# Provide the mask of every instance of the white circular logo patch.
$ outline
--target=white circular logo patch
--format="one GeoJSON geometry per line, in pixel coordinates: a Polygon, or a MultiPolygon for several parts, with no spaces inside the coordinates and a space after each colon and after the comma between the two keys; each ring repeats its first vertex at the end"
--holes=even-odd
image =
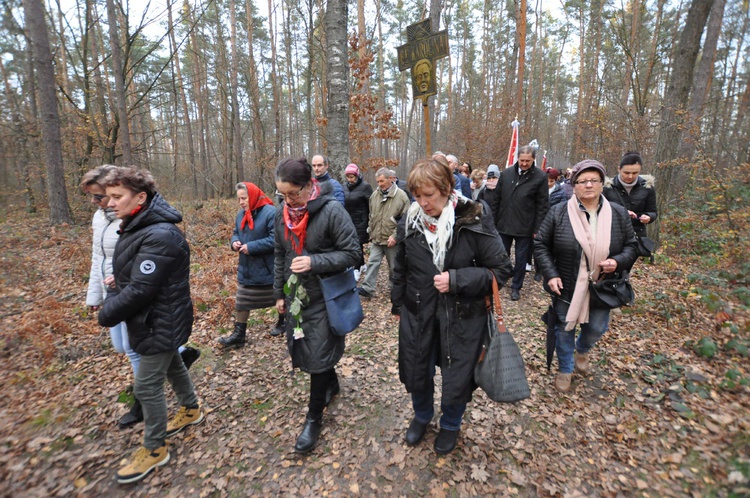
{"type": "Polygon", "coordinates": [[[156,264],[153,261],[149,260],[144,260],[140,265],[140,271],[144,274],[150,274],[154,272],[156,268],[156,264]]]}

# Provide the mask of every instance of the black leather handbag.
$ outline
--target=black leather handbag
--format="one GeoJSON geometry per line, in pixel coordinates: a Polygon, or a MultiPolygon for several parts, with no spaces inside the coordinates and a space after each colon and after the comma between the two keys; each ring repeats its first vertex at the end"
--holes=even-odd
{"type": "Polygon", "coordinates": [[[630,306],[634,303],[635,295],[629,280],[629,272],[625,270],[620,272],[608,275],[601,274],[598,280],[589,279],[590,302],[591,306],[595,308],[606,309],[612,309],[624,306],[630,306]]]}

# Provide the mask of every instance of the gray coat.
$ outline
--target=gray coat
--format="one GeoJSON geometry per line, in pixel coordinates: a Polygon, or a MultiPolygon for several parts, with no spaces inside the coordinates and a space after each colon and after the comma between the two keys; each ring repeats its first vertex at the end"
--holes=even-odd
{"type": "MultiPolygon", "coordinates": [[[[327,312],[318,277],[326,277],[343,271],[357,264],[361,256],[361,249],[354,224],[342,205],[331,195],[332,189],[330,182],[322,182],[320,186],[322,195],[308,203],[309,220],[307,227],[305,245],[302,255],[311,256],[311,271],[298,276],[308,295],[309,301],[302,311],[302,327],[305,338],[293,339],[293,329],[297,323],[288,310],[285,324],[287,341],[293,367],[308,373],[322,373],[334,367],[342,357],[345,345],[344,337],[336,335],[330,329],[327,312]]],[[[293,259],[298,256],[287,237],[288,230],[283,223],[283,202],[277,210],[275,221],[274,295],[277,300],[285,297],[289,311],[290,298],[285,296],[283,288],[291,273],[290,267],[293,259]]]]}

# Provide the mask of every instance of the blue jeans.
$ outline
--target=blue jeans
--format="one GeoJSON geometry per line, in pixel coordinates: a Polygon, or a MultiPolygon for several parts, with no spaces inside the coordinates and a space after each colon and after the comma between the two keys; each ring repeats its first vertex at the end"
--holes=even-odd
{"type": "Polygon", "coordinates": [[[112,343],[115,350],[119,353],[128,355],[134,375],[136,377],[140,361],[140,355],[131,349],[128,334],[127,327],[124,321],[109,329],[112,343]]]}
{"type": "Polygon", "coordinates": [[[364,279],[361,286],[367,292],[374,295],[376,291],[377,279],[378,274],[381,263],[384,256],[386,257],[389,267],[389,277],[393,276],[393,269],[397,252],[397,246],[389,247],[386,245],[377,244],[373,242],[370,247],[370,253],[367,264],[367,268],[364,279]]]}
{"type": "Polygon", "coordinates": [[[523,287],[526,271],[526,266],[533,250],[533,236],[525,237],[513,236],[501,233],[500,236],[506,251],[510,256],[511,245],[515,240],[515,257],[511,289],[519,290],[523,287]]]}
{"type": "MultiPolygon", "coordinates": [[[[432,419],[434,415],[434,393],[435,357],[429,362],[430,366],[430,382],[427,390],[420,392],[412,392],[411,395],[416,420],[423,424],[428,424],[432,419]]],[[[467,406],[466,403],[453,405],[441,404],[442,415],[440,419],[440,427],[445,430],[456,431],[460,429],[463,415],[467,406]]],[[[439,348],[434,348],[434,356],[436,356],[439,348]]]]}
{"type": "Polygon", "coordinates": [[[556,352],[558,357],[559,371],[563,373],[572,373],[574,369],[574,351],[581,353],[588,353],[608,329],[610,309],[591,308],[589,314],[589,322],[580,325],[580,333],[577,340],[575,336],[576,330],[565,331],[565,318],[570,305],[560,299],[553,298],[553,305],[558,317],[556,328],[556,352]]]}
{"type": "Polygon", "coordinates": [[[161,447],[165,443],[167,422],[167,408],[164,383],[165,379],[171,384],[180,405],[190,408],[198,408],[198,402],[191,379],[178,350],[151,355],[142,355],[140,365],[136,376],[134,392],[142,406],[145,424],[143,446],[151,450],[161,447]]]}

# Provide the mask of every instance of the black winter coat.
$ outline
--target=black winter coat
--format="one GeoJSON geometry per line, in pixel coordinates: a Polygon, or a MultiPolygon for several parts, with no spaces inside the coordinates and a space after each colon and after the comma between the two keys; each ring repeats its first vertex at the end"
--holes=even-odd
{"type": "Polygon", "coordinates": [[[612,203],[616,203],[624,206],[627,210],[635,212],[637,217],[631,219],[634,231],[638,236],[646,236],[646,226],[637,218],[644,214],[648,215],[651,219],[650,224],[656,220],[658,215],[657,211],[656,194],[653,182],[653,177],[650,175],[641,175],[629,194],[621,183],[618,175],[610,181],[607,181],[602,194],[612,203]]]}
{"type": "Polygon", "coordinates": [[[443,383],[442,400],[449,405],[469,402],[476,387],[473,373],[487,329],[487,316],[485,297],[491,293],[491,271],[500,285],[504,285],[513,269],[501,240],[492,223],[492,219],[485,203],[469,201],[456,206],[456,218],[452,243],[446,255],[444,269],[449,272],[450,288],[448,293],[439,293],[433,283],[433,277],[439,273],[433,262],[432,254],[422,233],[415,230],[404,238],[405,215],[399,225],[399,242],[395,264],[391,297],[394,309],[400,311],[398,364],[400,379],[408,392],[420,392],[429,388],[431,381],[429,375],[431,358],[436,357],[441,369],[443,383]]]}
{"type": "Polygon", "coordinates": [[[192,330],[193,312],[189,282],[190,250],[184,235],[174,224],[182,221],[182,216],[157,193],[147,207],[130,220],[124,221],[113,259],[113,270],[117,288],[105,301],[98,315],[99,325],[111,327],[123,321],[127,323],[130,344],[133,350],[142,355],[151,355],[173,351],[187,342],[192,330]]]}
{"type": "MultiPolygon", "coordinates": [[[[560,298],[567,302],[571,300],[574,290],[582,254],[582,249],[574,234],[567,209],[568,202],[553,206],[541,226],[534,243],[534,258],[544,278],[544,289],[550,292],[547,282],[552,278],[561,277],[563,287],[560,298]]],[[[627,212],[620,205],[611,203],[612,211],[612,221],[610,247],[608,257],[617,261],[617,271],[631,268],[637,257],[637,244],[627,212]]],[[[599,262],[591,262],[592,268],[599,262]]]]}
{"type": "Polygon", "coordinates": [[[496,225],[498,232],[502,234],[519,237],[531,237],[537,232],[548,210],[549,196],[547,182],[547,175],[540,169],[533,165],[522,177],[518,172],[518,162],[513,167],[504,169],[500,174],[496,190],[495,206],[492,206],[496,225]]]}
{"type": "Polygon", "coordinates": [[[478,201],[483,201],[487,203],[490,209],[489,210],[492,217],[493,222],[493,226],[497,227],[497,214],[496,210],[499,205],[499,191],[497,188],[493,189],[488,189],[486,185],[481,188],[477,198],[478,201]]]}
{"type": "Polygon", "coordinates": [[[356,229],[360,244],[365,245],[369,240],[369,235],[367,230],[369,219],[369,199],[373,192],[371,185],[363,180],[361,175],[354,184],[347,183],[344,188],[345,198],[345,207],[351,218],[356,229]]]}
{"type": "MultiPolygon", "coordinates": [[[[302,327],[305,337],[296,340],[292,337],[296,321],[288,311],[285,322],[287,342],[293,366],[309,373],[322,373],[334,367],[343,355],[345,344],[344,337],[334,334],[330,329],[327,312],[318,277],[331,276],[357,264],[361,257],[361,249],[354,225],[344,207],[331,195],[332,187],[328,181],[320,184],[321,196],[308,202],[309,217],[303,254],[311,257],[311,271],[298,276],[310,299],[302,311],[302,327]]],[[[290,299],[284,293],[283,288],[291,273],[290,267],[292,260],[299,255],[292,249],[291,241],[286,238],[287,230],[283,221],[283,202],[277,210],[275,221],[275,240],[274,296],[277,300],[285,297],[289,311],[290,299]]]]}

